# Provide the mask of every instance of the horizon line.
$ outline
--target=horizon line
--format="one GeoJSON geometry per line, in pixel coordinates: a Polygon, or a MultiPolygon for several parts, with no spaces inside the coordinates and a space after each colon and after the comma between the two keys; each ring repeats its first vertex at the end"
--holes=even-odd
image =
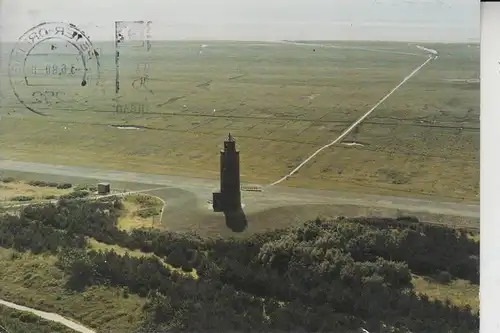
{"type": "MultiPolygon", "coordinates": [[[[208,39],[186,38],[173,38],[171,39],[150,39],[151,42],[229,42],[252,43],[269,43],[304,42],[367,42],[371,43],[375,42],[388,43],[421,43],[444,44],[480,44],[480,38],[470,38],[466,40],[423,40],[387,39],[358,39],[354,38],[344,39],[311,39],[307,38],[291,39],[264,40],[262,39],[227,39],[223,38],[219,39],[215,38],[208,39]]],[[[92,42],[115,42],[115,39],[93,39],[89,37],[92,42]]],[[[16,43],[17,40],[0,40],[0,43],[16,43]]],[[[135,42],[139,42],[142,40],[131,40],[135,42]]],[[[52,41],[52,43],[59,43],[56,41],[52,41]]]]}

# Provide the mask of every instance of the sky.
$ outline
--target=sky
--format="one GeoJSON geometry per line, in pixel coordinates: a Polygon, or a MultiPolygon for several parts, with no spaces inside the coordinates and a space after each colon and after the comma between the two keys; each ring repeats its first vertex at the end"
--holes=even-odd
{"type": "Polygon", "coordinates": [[[96,0],[74,1],[50,0],[0,0],[1,7],[0,20],[2,41],[14,41],[33,26],[45,21],[71,22],[86,32],[93,41],[114,40],[114,20],[153,20],[152,33],[155,40],[243,40],[268,41],[288,39],[331,40],[366,40],[460,42],[478,42],[480,35],[480,19],[479,0],[120,0],[96,0]]]}

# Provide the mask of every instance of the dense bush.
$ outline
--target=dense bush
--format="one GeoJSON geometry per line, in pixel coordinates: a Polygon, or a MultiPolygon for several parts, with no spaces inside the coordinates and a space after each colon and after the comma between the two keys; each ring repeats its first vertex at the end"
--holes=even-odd
{"type": "Polygon", "coordinates": [[[58,267],[66,272],[68,289],[82,290],[91,285],[114,285],[147,298],[144,314],[144,332],[165,329],[169,331],[251,331],[352,332],[362,326],[374,332],[473,332],[478,332],[478,316],[467,307],[461,308],[446,302],[430,300],[414,291],[411,282],[411,272],[436,276],[445,284],[455,277],[469,278],[474,282],[478,281],[478,243],[470,240],[464,232],[443,227],[426,225],[406,219],[340,219],[336,221],[310,221],[298,227],[267,232],[242,239],[202,238],[194,234],[181,234],[144,229],[127,232],[117,229],[117,222],[122,204],[116,197],[102,201],[88,202],[61,200],[56,204],[42,204],[25,207],[19,216],[3,215],[0,225],[0,246],[24,250],[58,252],[58,267]],[[86,251],[84,236],[90,236],[101,242],[150,253],[158,256],[137,258],[112,252],[86,251]],[[198,280],[172,270],[159,259],[185,271],[196,269],[198,280]]]}
{"type": "Polygon", "coordinates": [[[139,194],[135,194],[128,197],[127,196],[127,200],[135,203],[142,207],[152,207],[157,206],[162,203],[161,202],[160,200],[154,197],[147,195],[139,194]]]}
{"type": "Polygon", "coordinates": [[[60,199],[65,199],[69,200],[74,199],[84,198],[90,195],[90,192],[86,190],[75,190],[67,194],[63,195],[60,196],[60,199]]]}
{"type": "Polygon", "coordinates": [[[12,177],[0,177],[0,181],[4,183],[10,183],[15,182],[15,179],[12,177]]]}
{"type": "Polygon", "coordinates": [[[72,187],[72,184],[68,183],[63,183],[51,182],[37,180],[33,180],[28,182],[28,183],[30,186],[41,187],[50,187],[60,189],[68,189],[72,187]]]}
{"type": "Polygon", "coordinates": [[[43,181],[37,180],[32,180],[27,183],[31,186],[40,187],[56,187],[57,185],[57,183],[43,181]]]}
{"type": "Polygon", "coordinates": [[[83,248],[86,244],[83,236],[79,235],[71,235],[63,231],[52,228],[39,221],[30,221],[6,214],[0,216],[0,246],[14,249],[21,252],[31,250],[34,254],[45,252],[57,253],[58,249],[62,247],[75,248],[83,248]]]}
{"type": "Polygon", "coordinates": [[[136,212],[137,216],[141,217],[142,218],[147,218],[158,215],[162,212],[161,211],[159,208],[152,207],[148,207],[148,208],[141,209],[136,212]]]}
{"type": "Polygon", "coordinates": [[[35,199],[35,197],[33,196],[19,195],[21,196],[15,196],[10,199],[12,201],[17,201],[22,202],[31,201],[35,199]]]}
{"type": "Polygon", "coordinates": [[[406,262],[413,272],[426,275],[438,274],[442,271],[448,271],[452,276],[469,280],[474,283],[479,283],[479,243],[470,240],[466,231],[449,228],[437,225],[409,223],[391,219],[364,218],[348,220],[356,223],[359,233],[363,234],[369,230],[373,230],[373,236],[368,239],[357,237],[359,243],[353,249],[348,243],[346,249],[358,260],[370,260],[375,256],[380,256],[387,259],[406,262]]]}
{"type": "Polygon", "coordinates": [[[96,192],[97,190],[97,186],[93,185],[78,185],[74,187],[74,191],[79,191],[86,190],[90,192],[96,192]]]}

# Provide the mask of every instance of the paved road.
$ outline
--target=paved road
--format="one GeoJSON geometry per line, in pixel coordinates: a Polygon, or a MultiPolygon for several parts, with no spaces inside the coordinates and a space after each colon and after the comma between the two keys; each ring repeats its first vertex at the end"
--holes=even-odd
{"type": "MultiPolygon", "coordinates": [[[[308,204],[351,205],[366,207],[397,209],[412,212],[479,218],[479,204],[470,202],[448,202],[429,199],[368,195],[356,193],[306,189],[293,188],[281,186],[276,186],[267,189],[263,192],[244,192],[243,197],[248,203],[246,209],[254,211],[251,204],[255,204],[255,211],[259,210],[257,206],[263,205],[267,208],[271,206],[286,206],[308,204]]],[[[177,200],[190,197],[196,198],[200,202],[204,203],[211,198],[211,193],[219,187],[218,181],[195,178],[138,173],[90,168],[24,162],[5,160],[0,160],[0,169],[14,171],[60,176],[94,179],[98,181],[137,183],[150,185],[154,188],[165,186],[166,191],[176,195],[182,194],[182,198],[177,196],[177,200]]]]}

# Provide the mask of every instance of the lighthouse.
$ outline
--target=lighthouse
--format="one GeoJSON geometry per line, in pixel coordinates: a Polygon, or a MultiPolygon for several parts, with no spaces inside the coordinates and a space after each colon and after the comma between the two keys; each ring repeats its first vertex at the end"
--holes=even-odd
{"type": "Polygon", "coordinates": [[[239,157],[239,153],[236,149],[236,142],[230,133],[224,143],[224,148],[220,153],[220,192],[213,193],[212,207],[215,212],[229,212],[241,209],[241,197],[240,178],[239,157]]]}

